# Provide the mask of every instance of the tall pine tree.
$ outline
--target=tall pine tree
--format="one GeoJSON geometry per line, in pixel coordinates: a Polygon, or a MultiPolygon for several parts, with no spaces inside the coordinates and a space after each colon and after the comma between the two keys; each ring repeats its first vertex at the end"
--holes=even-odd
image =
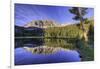
{"type": "Polygon", "coordinates": [[[85,41],[88,41],[87,32],[87,31],[84,26],[84,21],[85,23],[84,19],[85,21],[84,15],[85,15],[88,13],[86,12],[87,8],[77,7],[71,7],[73,8],[69,9],[70,13],[74,14],[75,16],[72,18],[75,20],[80,21],[80,26],[83,32],[83,37],[85,41]]]}

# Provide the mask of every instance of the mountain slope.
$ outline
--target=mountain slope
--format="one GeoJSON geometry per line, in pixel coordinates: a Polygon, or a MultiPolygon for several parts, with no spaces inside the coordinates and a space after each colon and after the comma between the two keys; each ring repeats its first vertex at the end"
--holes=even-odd
{"type": "Polygon", "coordinates": [[[33,21],[32,21],[24,25],[24,27],[32,27],[45,28],[50,27],[54,27],[58,25],[56,22],[49,20],[35,20],[33,21]]]}

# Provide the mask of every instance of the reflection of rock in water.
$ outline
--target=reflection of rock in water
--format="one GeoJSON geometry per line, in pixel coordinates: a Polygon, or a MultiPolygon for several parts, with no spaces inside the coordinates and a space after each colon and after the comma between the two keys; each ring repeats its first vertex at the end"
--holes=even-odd
{"type": "Polygon", "coordinates": [[[56,47],[50,47],[44,46],[40,46],[38,47],[33,47],[35,48],[27,47],[22,47],[28,51],[29,51],[33,53],[44,54],[50,54],[60,50],[66,50],[59,47],[55,48],[56,47]]]}

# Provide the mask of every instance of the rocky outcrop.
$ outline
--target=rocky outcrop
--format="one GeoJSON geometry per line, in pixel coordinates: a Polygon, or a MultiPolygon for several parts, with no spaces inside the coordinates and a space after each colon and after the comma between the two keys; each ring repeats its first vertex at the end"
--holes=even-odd
{"type": "Polygon", "coordinates": [[[30,27],[34,27],[43,28],[54,27],[58,25],[56,22],[48,20],[35,20],[33,21],[32,21],[24,25],[24,27],[27,27],[25,28],[30,27]]]}

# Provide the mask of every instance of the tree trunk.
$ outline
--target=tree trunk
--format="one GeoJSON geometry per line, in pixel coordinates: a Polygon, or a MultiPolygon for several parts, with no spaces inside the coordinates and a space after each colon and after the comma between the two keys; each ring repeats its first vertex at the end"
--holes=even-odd
{"type": "Polygon", "coordinates": [[[83,24],[84,21],[81,21],[81,25],[83,33],[83,37],[86,42],[88,41],[87,31],[84,26],[84,22],[83,24]]]}
{"type": "Polygon", "coordinates": [[[87,42],[88,40],[87,32],[83,32],[83,36],[85,41],[87,42]]]}
{"type": "Polygon", "coordinates": [[[84,20],[81,13],[82,13],[82,9],[80,8],[78,8],[78,11],[80,19],[81,25],[80,26],[82,27],[83,35],[84,40],[87,42],[88,40],[87,32],[84,26],[84,20]]]}

